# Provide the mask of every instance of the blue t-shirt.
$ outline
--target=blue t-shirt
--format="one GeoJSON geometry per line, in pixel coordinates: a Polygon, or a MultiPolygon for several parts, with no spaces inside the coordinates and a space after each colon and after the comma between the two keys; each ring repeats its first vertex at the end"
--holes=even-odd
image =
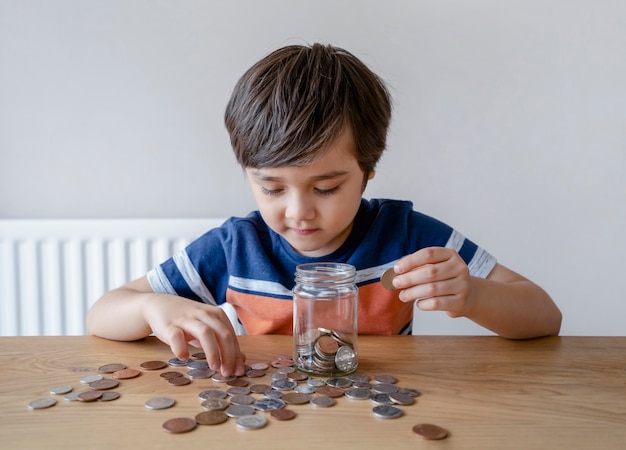
{"type": "Polygon", "coordinates": [[[322,257],[308,257],[295,252],[287,241],[268,227],[257,210],[244,218],[229,218],[221,227],[210,230],[181,251],[148,273],[148,280],[154,292],[172,294],[213,305],[231,303],[246,334],[292,334],[292,290],[295,284],[294,275],[298,264],[311,262],[330,261],[350,264],[356,267],[359,291],[358,310],[358,334],[410,334],[413,309],[413,302],[404,303],[398,299],[398,291],[390,291],[382,287],[380,280],[382,273],[402,257],[423,248],[436,246],[454,248],[468,265],[471,275],[485,278],[496,264],[495,258],[449,226],[431,217],[415,211],[411,202],[385,199],[362,200],[349,237],[335,252],[322,257]]]}

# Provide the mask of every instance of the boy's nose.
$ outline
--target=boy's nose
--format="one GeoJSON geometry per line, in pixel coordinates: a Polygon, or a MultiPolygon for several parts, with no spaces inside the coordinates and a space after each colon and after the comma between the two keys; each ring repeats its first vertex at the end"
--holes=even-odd
{"type": "Polygon", "coordinates": [[[315,214],[312,202],[308,199],[306,195],[294,194],[289,198],[288,203],[286,209],[286,214],[287,218],[296,221],[311,220],[315,214]]]}

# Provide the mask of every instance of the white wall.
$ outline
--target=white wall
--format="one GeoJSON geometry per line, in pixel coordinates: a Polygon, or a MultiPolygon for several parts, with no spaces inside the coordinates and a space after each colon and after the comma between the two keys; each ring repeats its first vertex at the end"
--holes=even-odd
{"type": "MultiPolygon", "coordinates": [[[[356,54],[388,81],[396,102],[389,149],[365,195],[412,199],[418,208],[451,224],[496,255],[502,263],[542,284],[552,295],[564,312],[563,334],[625,334],[626,296],[623,289],[626,215],[626,3],[620,1],[534,0],[280,1],[0,0],[0,218],[84,218],[221,217],[246,214],[254,205],[245,180],[232,155],[222,120],[223,108],[238,77],[254,62],[280,45],[320,41],[342,46],[356,54]]],[[[419,326],[426,332],[454,322],[435,313],[419,315],[419,326]]]]}

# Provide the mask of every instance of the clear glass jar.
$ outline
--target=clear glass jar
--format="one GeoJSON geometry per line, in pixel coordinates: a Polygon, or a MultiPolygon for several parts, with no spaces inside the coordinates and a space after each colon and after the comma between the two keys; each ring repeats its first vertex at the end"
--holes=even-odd
{"type": "Polygon", "coordinates": [[[348,264],[323,262],[297,265],[295,277],[296,284],[293,290],[294,313],[293,317],[294,365],[300,371],[319,376],[342,376],[355,371],[358,365],[357,339],[358,335],[358,289],[355,283],[356,271],[354,266],[348,264]]]}

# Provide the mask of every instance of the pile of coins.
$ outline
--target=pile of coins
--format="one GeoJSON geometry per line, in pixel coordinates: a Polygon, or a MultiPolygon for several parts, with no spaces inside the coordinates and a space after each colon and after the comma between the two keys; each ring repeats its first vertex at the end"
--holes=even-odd
{"type": "Polygon", "coordinates": [[[344,334],[335,330],[330,330],[323,328],[317,328],[304,335],[300,336],[296,348],[297,355],[296,366],[301,370],[314,374],[321,374],[330,376],[350,373],[356,370],[358,363],[357,356],[351,340],[344,334]]]}
{"type": "MultiPolygon", "coordinates": [[[[269,364],[260,362],[248,365],[243,377],[225,377],[209,368],[203,353],[196,353],[186,362],[174,357],[168,361],[146,361],[139,365],[142,370],[132,369],[123,364],[109,364],[99,367],[98,374],[85,376],[80,379],[81,384],[88,386],[88,390],[74,391],[71,385],[57,386],[49,390],[52,395],[65,395],[65,400],[87,402],[116,400],[121,394],[110,390],[119,385],[119,380],[136,378],[146,371],[160,371],[159,377],[174,387],[189,384],[196,379],[210,379],[219,385],[199,393],[198,397],[202,411],[194,417],[175,417],[162,423],[163,431],[174,434],[188,432],[199,426],[218,425],[233,419],[238,428],[249,430],[263,428],[268,424],[268,416],[276,420],[292,420],[298,416],[291,406],[308,404],[316,408],[333,407],[341,396],[354,400],[369,400],[373,405],[372,416],[383,419],[394,419],[403,416],[402,407],[412,405],[420,392],[414,388],[398,387],[396,378],[390,375],[379,375],[372,377],[362,373],[352,373],[346,376],[325,378],[310,377],[305,373],[296,370],[291,355],[281,355],[269,364]],[[256,378],[266,377],[271,365],[275,370],[271,371],[269,384],[251,382],[256,378]],[[169,368],[184,368],[188,369],[186,374],[169,368]],[[104,374],[110,374],[112,378],[105,378],[104,374]]],[[[316,354],[326,355],[328,360],[334,351],[335,358],[341,347],[349,347],[349,340],[340,340],[341,336],[332,332],[321,331],[314,345],[316,354]]],[[[432,424],[416,424],[412,431],[424,439],[442,439],[448,436],[447,430],[432,424]]],[[[176,404],[176,399],[165,396],[159,396],[145,400],[144,407],[150,410],[173,408],[176,404]]],[[[34,400],[27,405],[32,409],[48,408],[56,404],[56,398],[49,397],[34,400]]]]}

